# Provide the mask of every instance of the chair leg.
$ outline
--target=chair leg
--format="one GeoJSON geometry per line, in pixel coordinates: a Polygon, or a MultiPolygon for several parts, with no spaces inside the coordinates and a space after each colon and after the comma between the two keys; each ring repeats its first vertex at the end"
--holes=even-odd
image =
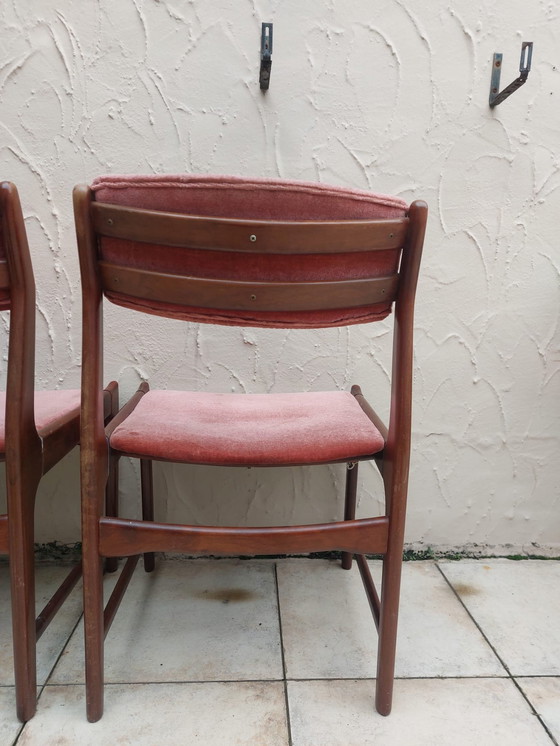
{"type": "MultiPolygon", "coordinates": [[[[355,519],[358,471],[358,462],[352,462],[347,465],[345,502],[344,521],[355,519]]],[[[353,555],[349,552],[342,552],[342,560],[341,565],[343,569],[347,570],[351,569],[353,555]]]]}
{"type": "Polygon", "coordinates": [[[103,587],[102,583],[103,569],[101,559],[95,557],[90,560],[84,560],[83,580],[84,584],[84,622],[85,644],[85,669],[87,718],[89,722],[96,722],[103,716],[103,693],[104,675],[103,670],[104,648],[103,599],[103,587]]]}
{"type": "MultiPolygon", "coordinates": [[[[119,507],[118,480],[118,466],[120,458],[116,455],[112,454],[109,460],[109,472],[105,495],[106,501],[106,515],[110,517],[118,517],[119,507]]],[[[106,573],[114,573],[118,568],[119,557],[106,557],[104,563],[104,568],[106,573]]]]}
{"type": "Polygon", "coordinates": [[[13,645],[17,716],[23,722],[27,722],[36,712],[36,627],[35,604],[34,539],[34,507],[37,482],[32,483],[15,485],[10,488],[8,498],[9,556],[11,583],[13,645]]]}
{"type": "Polygon", "coordinates": [[[83,572],[85,661],[85,673],[87,717],[90,722],[97,722],[103,715],[104,656],[104,636],[103,561],[98,550],[99,513],[103,500],[104,483],[100,480],[97,486],[95,477],[90,477],[90,484],[82,483],[82,520],[83,548],[82,552],[83,572]]]}
{"type": "MultiPolygon", "coordinates": [[[[152,460],[142,459],[140,460],[141,477],[142,511],[142,518],[146,521],[154,521],[153,487],[153,477],[152,460]]],[[[153,552],[144,553],[144,568],[146,572],[152,572],[155,567],[155,558],[153,552]]]]}
{"type": "Polygon", "coordinates": [[[402,559],[402,545],[398,547],[388,551],[383,562],[383,569],[379,631],[376,689],[376,709],[382,715],[387,716],[391,713],[392,703],[396,650],[402,559]]]}

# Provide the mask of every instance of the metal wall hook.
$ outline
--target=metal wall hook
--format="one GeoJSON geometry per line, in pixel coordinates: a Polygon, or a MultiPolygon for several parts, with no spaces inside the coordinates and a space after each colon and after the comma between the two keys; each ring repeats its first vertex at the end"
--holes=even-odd
{"type": "Polygon", "coordinates": [[[526,82],[531,66],[533,46],[533,42],[522,42],[519,70],[521,75],[500,92],[499,91],[502,62],[503,53],[494,53],[490,88],[489,103],[490,107],[493,108],[501,103],[526,82]]]}
{"type": "Polygon", "coordinates": [[[260,70],[259,81],[261,90],[267,90],[269,87],[272,60],[271,60],[273,36],[273,23],[262,23],[261,38],[260,70]]]}

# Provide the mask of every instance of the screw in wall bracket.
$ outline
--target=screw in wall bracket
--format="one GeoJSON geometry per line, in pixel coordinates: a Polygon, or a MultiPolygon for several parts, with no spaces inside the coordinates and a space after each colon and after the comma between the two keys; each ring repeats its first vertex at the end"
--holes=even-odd
{"type": "Polygon", "coordinates": [[[259,81],[261,90],[268,90],[269,86],[272,61],[271,57],[272,53],[273,31],[273,23],[262,23],[261,38],[260,70],[259,81]]]}
{"type": "Polygon", "coordinates": [[[501,103],[526,82],[531,66],[533,46],[533,42],[522,42],[519,70],[521,75],[500,92],[499,91],[502,62],[503,55],[500,53],[494,53],[490,88],[489,103],[490,107],[493,108],[501,103]]]}

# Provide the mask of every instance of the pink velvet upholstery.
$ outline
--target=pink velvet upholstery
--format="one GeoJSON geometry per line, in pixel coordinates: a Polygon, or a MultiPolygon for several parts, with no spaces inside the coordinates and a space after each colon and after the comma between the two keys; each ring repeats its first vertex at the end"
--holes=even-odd
{"type": "MultiPolygon", "coordinates": [[[[60,420],[71,413],[79,414],[81,394],[79,390],[55,390],[53,391],[41,391],[35,392],[35,422],[39,435],[48,431],[60,420]]],[[[0,392],[0,453],[5,453],[5,412],[6,396],[5,392],[0,392]]]]}
{"type": "MultiPolygon", "coordinates": [[[[407,204],[400,199],[364,191],[309,183],[270,179],[248,179],[224,176],[175,175],[171,176],[104,176],[95,180],[91,186],[97,201],[116,205],[210,217],[286,221],[393,219],[406,215],[407,204]]],[[[288,255],[214,251],[167,247],[103,237],[100,242],[100,258],[120,265],[205,278],[254,281],[323,281],[335,279],[356,279],[385,276],[397,270],[400,251],[354,252],[325,255],[288,255]]],[[[147,312],[200,322],[262,326],[308,328],[360,323],[384,318],[390,311],[390,304],[384,303],[353,309],[335,309],[318,312],[267,312],[215,310],[135,300],[111,291],[106,296],[115,303],[129,307],[140,307],[147,312]]]]}
{"type": "Polygon", "coordinates": [[[110,439],[110,446],[121,453],[160,460],[213,465],[289,465],[332,462],[370,455],[384,449],[383,437],[364,413],[353,395],[347,392],[324,392],[273,394],[219,394],[156,390],[147,393],[129,417],[115,429],[110,439]]]}

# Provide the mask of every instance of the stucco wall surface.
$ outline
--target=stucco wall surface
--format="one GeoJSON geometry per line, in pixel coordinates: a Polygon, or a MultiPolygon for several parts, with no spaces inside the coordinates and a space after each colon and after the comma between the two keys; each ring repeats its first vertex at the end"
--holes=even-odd
{"type": "MultiPolygon", "coordinates": [[[[407,541],[415,546],[479,547],[492,551],[555,552],[560,544],[560,337],[558,327],[560,250],[558,242],[560,168],[559,5],[548,0],[506,1],[296,0],[88,0],[6,0],[0,6],[0,178],[15,181],[21,194],[38,283],[38,387],[77,387],[80,374],[80,287],[71,208],[71,187],[103,173],[219,173],[294,178],[366,188],[428,201],[431,212],[417,306],[414,435],[407,541]],[[504,52],[503,86],[516,77],[522,40],[534,41],[533,67],[526,85],[493,111],[487,106],[492,53],[504,52]],[[275,23],[271,89],[263,96],[258,85],[260,22],[275,23]]],[[[314,332],[222,329],[146,318],[112,307],[106,378],[117,377],[126,396],[144,376],[155,386],[254,392],[347,388],[356,381],[386,416],[390,346],[389,325],[314,332]]],[[[344,468],[213,471],[204,467],[166,466],[157,468],[158,517],[173,521],[269,524],[340,517],[344,468]],[[304,500],[293,497],[303,487],[304,500]]],[[[44,480],[38,512],[38,540],[75,541],[79,534],[77,454],[44,480]]],[[[362,468],[359,512],[365,515],[379,504],[379,481],[372,465],[362,468]]],[[[121,473],[126,514],[136,515],[138,481],[133,465],[125,461],[121,473]]]]}

